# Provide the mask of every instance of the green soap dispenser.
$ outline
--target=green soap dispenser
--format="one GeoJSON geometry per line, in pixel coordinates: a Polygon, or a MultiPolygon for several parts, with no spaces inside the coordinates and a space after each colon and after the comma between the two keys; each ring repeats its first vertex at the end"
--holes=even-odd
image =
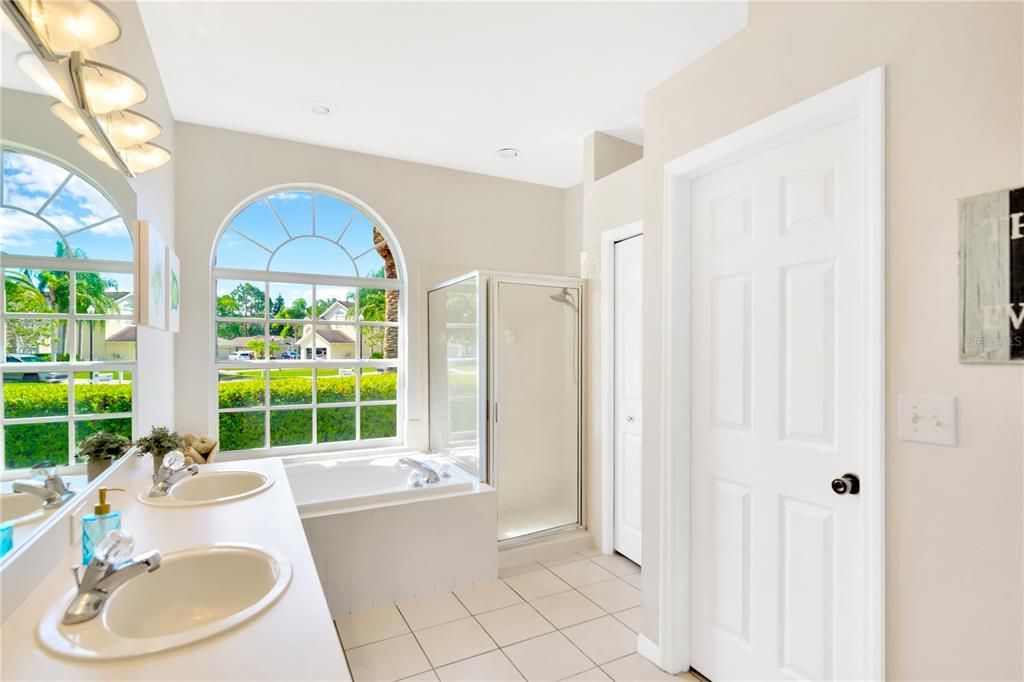
{"type": "Polygon", "coordinates": [[[107,500],[107,493],[113,491],[124,491],[124,489],[100,487],[98,491],[99,503],[94,506],[94,513],[83,517],[82,524],[82,561],[83,565],[89,564],[93,558],[95,548],[103,537],[110,532],[121,528],[121,513],[117,511],[112,511],[111,507],[107,500]]]}

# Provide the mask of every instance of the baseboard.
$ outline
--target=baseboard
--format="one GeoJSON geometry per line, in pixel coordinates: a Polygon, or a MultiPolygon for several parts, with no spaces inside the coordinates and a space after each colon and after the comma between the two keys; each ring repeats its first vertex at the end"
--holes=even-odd
{"type": "Polygon", "coordinates": [[[572,531],[553,534],[522,543],[518,543],[511,546],[499,542],[498,561],[499,569],[536,561],[543,561],[574,552],[582,552],[594,549],[594,542],[592,537],[585,529],[577,529],[572,531]]]}
{"type": "Polygon", "coordinates": [[[660,650],[659,646],[642,634],[638,634],[637,653],[660,668],[661,666],[660,650]]]}

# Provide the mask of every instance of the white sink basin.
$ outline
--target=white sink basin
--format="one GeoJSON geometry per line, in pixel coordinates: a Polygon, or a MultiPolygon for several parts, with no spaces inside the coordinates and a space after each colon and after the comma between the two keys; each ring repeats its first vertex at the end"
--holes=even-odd
{"type": "Polygon", "coordinates": [[[147,504],[155,506],[194,506],[226,502],[240,499],[257,494],[273,485],[273,479],[259,472],[237,470],[227,471],[203,472],[184,479],[172,486],[168,494],[162,497],[148,497],[148,488],[138,493],[138,499],[147,504]]]}
{"type": "Polygon", "coordinates": [[[168,650],[206,639],[243,623],[271,606],[289,585],[292,572],[289,561],[277,552],[241,544],[214,544],[171,552],[164,555],[159,569],[132,579],[114,592],[99,616],[78,625],[62,625],[61,618],[75,591],[71,591],[47,612],[38,628],[39,640],[52,652],[70,658],[94,660],[124,659],[168,650]]]}
{"type": "Polygon", "coordinates": [[[42,499],[27,493],[11,492],[0,495],[0,522],[7,522],[17,525],[33,521],[45,515],[44,505],[45,503],[42,499]]]}

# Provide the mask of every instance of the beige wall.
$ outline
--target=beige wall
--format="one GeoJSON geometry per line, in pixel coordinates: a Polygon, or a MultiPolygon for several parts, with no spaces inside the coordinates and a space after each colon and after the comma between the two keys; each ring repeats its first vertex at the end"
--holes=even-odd
{"type": "Polygon", "coordinates": [[[351,193],[373,208],[393,230],[403,252],[408,273],[409,321],[408,442],[414,447],[427,447],[426,292],[434,284],[474,269],[560,274],[564,272],[563,190],[458,171],[201,126],[179,123],[176,128],[177,156],[177,208],[183,287],[182,333],[177,347],[178,424],[183,430],[212,431],[210,344],[210,257],[218,229],[231,212],[250,195],[284,183],[316,182],[351,193]]]}
{"type": "MultiPolygon", "coordinates": [[[[1022,416],[1024,373],[1019,366],[963,366],[957,362],[958,251],[957,198],[1022,184],[1022,111],[1024,95],[1021,3],[751,3],[747,28],[650,92],[645,101],[644,198],[645,242],[645,405],[657,405],[660,388],[659,366],[663,163],[876,66],[886,64],[887,374],[887,672],[890,679],[1021,679],[1022,672],[1022,416]],[[902,443],[896,436],[895,399],[905,393],[952,395],[959,399],[959,448],[902,443]]],[[[644,524],[644,635],[657,639],[658,413],[648,408],[645,421],[644,524]]]]}

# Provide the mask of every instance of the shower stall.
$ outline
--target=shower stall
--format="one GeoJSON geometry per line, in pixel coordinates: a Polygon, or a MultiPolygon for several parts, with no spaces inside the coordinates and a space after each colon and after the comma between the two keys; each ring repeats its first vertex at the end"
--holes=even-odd
{"type": "Polygon", "coordinates": [[[581,444],[581,282],[577,278],[476,271],[446,282],[428,293],[430,449],[497,488],[499,505],[498,540],[506,543],[579,527],[582,523],[581,444]]]}

